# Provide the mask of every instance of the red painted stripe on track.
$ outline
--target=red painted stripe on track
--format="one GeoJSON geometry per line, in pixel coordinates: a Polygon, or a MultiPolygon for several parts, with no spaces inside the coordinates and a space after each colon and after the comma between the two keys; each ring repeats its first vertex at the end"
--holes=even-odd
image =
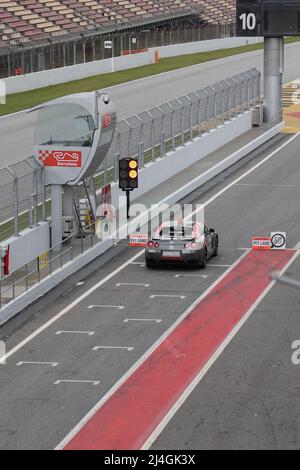
{"type": "Polygon", "coordinates": [[[220,345],[271,282],[269,278],[270,271],[283,269],[295,252],[291,250],[252,251],[231,271],[227,274],[150,355],[99,409],[65,447],[65,449],[139,449],[151,434],[220,345]]]}

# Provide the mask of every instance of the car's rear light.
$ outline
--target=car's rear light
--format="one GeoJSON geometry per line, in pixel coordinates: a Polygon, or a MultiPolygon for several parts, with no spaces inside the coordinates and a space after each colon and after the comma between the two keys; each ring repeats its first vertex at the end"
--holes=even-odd
{"type": "Polygon", "coordinates": [[[154,245],[155,248],[158,248],[159,247],[159,243],[157,241],[154,245]]]}
{"type": "Polygon", "coordinates": [[[185,248],[190,249],[195,249],[196,247],[196,242],[190,242],[192,243],[187,243],[185,246],[185,248]]]}
{"type": "Polygon", "coordinates": [[[154,246],[154,243],[151,241],[148,242],[148,247],[151,248],[154,246]]]}

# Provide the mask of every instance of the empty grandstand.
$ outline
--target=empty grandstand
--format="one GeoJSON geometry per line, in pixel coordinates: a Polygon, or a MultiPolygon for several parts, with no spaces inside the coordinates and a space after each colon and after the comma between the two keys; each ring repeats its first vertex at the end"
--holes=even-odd
{"type": "MultiPolygon", "coordinates": [[[[13,75],[17,65],[24,73],[101,58],[85,51],[82,57],[74,57],[74,41],[85,42],[87,38],[98,38],[107,34],[117,34],[135,32],[180,28],[188,26],[192,28],[200,28],[202,24],[219,25],[226,25],[233,24],[235,13],[235,0],[95,0],[24,0],[14,1],[0,0],[0,77],[13,75]],[[54,46],[62,43],[67,44],[58,50],[53,50],[54,46]]],[[[118,49],[122,49],[121,42],[118,49]]]]}

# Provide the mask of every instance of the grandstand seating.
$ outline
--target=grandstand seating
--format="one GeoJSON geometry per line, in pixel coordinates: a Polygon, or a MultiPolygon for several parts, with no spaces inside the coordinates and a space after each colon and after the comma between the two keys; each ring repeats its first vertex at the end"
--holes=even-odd
{"type": "Polygon", "coordinates": [[[1,43],[17,43],[46,38],[50,36],[59,36],[67,33],[108,26],[118,23],[123,25],[140,19],[146,20],[158,16],[164,16],[170,13],[175,13],[188,8],[204,6],[203,21],[211,23],[226,23],[234,21],[235,9],[235,0],[111,0],[22,0],[16,1],[0,0],[0,39],[1,43]]]}

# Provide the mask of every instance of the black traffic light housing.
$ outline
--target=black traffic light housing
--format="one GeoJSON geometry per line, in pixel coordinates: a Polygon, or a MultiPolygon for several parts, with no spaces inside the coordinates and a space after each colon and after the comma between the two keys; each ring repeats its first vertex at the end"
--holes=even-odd
{"type": "Polygon", "coordinates": [[[125,191],[131,191],[138,188],[138,160],[133,158],[124,158],[119,161],[119,188],[125,191]]]}

